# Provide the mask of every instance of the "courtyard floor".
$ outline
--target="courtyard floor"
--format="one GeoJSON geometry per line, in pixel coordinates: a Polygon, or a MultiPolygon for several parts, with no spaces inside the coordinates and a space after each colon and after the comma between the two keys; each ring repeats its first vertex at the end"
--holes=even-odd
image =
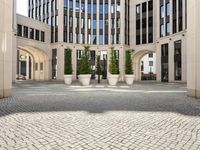
{"type": "Polygon", "coordinates": [[[131,88],[122,83],[115,87],[109,86],[105,83],[99,85],[94,83],[90,86],[83,87],[76,83],[70,86],[66,86],[60,82],[33,82],[29,81],[21,82],[18,81],[13,87],[13,96],[0,101],[0,150],[200,150],[200,101],[186,96],[186,85],[184,84],[149,82],[136,82],[131,88]]]}

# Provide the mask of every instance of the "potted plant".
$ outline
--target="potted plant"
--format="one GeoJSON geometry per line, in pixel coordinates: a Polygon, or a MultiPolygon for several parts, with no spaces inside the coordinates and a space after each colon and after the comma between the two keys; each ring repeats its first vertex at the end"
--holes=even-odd
{"type": "Polygon", "coordinates": [[[114,51],[114,47],[111,47],[111,54],[109,67],[109,71],[110,75],[109,74],[108,80],[109,84],[114,86],[115,85],[117,84],[119,76],[119,69],[117,65],[116,55],[114,51]]]}
{"type": "Polygon", "coordinates": [[[132,54],[131,50],[127,50],[129,51],[126,51],[126,55],[125,70],[125,80],[128,85],[132,85],[134,80],[134,77],[132,65],[131,52],[132,54]]]}
{"type": "Polygon", "coordinates": [[[73,71],[72,66],[72,50],[70,48],[66,48],[68,49],[65,49],[65,59],[64,74],[64,80],[65,84],[70,85],[72,82],[72,78],[73,74],[72,76],[73,71]]]}
{"type": "Polygon", "coordinates": [[[90,83],[91,76],[90,72],[89,57],[89,51],[90,47],[89,46],[85,46],[84,49],[83,53],[81,57],[80,64],[79,73],[80,71],[79,79],[80,83],[85,86],[85,85],[89,85],[90,83]]]}

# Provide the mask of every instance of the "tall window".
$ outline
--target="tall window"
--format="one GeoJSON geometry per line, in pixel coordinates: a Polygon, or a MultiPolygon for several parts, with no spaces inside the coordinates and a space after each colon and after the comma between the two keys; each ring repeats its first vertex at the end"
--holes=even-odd
{"type": "Polygon", "coordinates": [[[35,29],[31,28],[29,30],[29,35],[30,39],[34,39],[34,30],[35,29]]]}
{"type": "Polygon", "coordinates": [[[146,15],[143,14],[146,14],[147,9],[147,5],[146,2],[144,3],[142,3],[142,15],[143,13],[142,18],[142,44],[146,44],[147,42],[147,33],[146,35],[147,31],[147,20],[146,15]]]}
{"type": "Polygon", "coordinates": [[[181,41],[177,41],[175,42],[174,43],[174,76],[175,80],[181,80],[182,76],[182,63],[181,59],[182,61],[181,56],[181,41]]]}
{"type": "Polygon", "coordinates": [[[44,42],[45,42],[45,32],[41,31],[41,41],[44,42]]]}
{"type": "Polygon", "coordinates": [[[17,36],[22,36],[22,25],[19,25],[18,23],[17,28],[17,36]]]}
{"type": "Polygon", "coordinates": [[[141,26],[140,28],[141,23],[140,14],[140,5],[137,5],[136,8],[136,45],[139,45],[141,43],[140,39],[141,37],[140,36],[141,26]]]}
{"type": "Polygon", "coordinates": [[[35,40],[39,40],[40,35],[39,32],[41,31],[37,30],[36,31],[36,35],[35,40]]]}
{"type": "Polygon", "coordinates": [[[167,0],[166,3],[166,35],[169,35],[170,33],[170,4],[169,0],[167,0]]]}
{"type": "Polygon", "coordinates": [[[178,28],[179,26],[179,31],[182,31],[183,29],[183,0],[178,0],[179,3],[178,8],[178,14],[179,12],[178,17],[179,17],[178,20],[179,18],[179,23],[178,28]]]}
{"type": "Polygon", "coordinates": [[[24,38],[28,38],[28,27],[24,26],[24,30],[23,35],[24,38]]]}
{"type": "Polygon", "coordinates": [[[173,33],[176,33],[177,31],[177,0],[173,0],[172,6],[173,4],[172,8],[173,6],[173,33]]]}
{"type": "Polygon", "coordinates": [[[164,15],[165,17],[164,12],[164,1],[162,0],[160,0],[160,37],[161,37],[165,36],[164,23],[164,15]]]}
{"type": "Polygon", "coordinates": [[[148,3],[148,42],[151,43],[153,42],[153,0],[150,0],[148,3]]]}

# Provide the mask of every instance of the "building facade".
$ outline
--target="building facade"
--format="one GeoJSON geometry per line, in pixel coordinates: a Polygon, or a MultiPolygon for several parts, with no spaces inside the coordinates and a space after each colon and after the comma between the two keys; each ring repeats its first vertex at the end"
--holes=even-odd
{"type": "MultiPolygon", "coordinates": [[[[31,37],[47,44],[46,48],[42,49],[47,55],[49,60],[49,74],[48,79],[52,79],[63,80],[64,70],[64,59],[65,49],[70,48],[73,50],[72,58],[73,70],[73,77],[76,81],[79,70],[79,63],[81,55],[85,45],[90,45],[90,61],[92,73],[92,78],[95,78],[96,55],[100,55],[103,78],[106,79],[109,74],[108,69],[110,47],[114,46],[120,72],[120,80],[124,81],[124,72],[125,56],[126,50],[131,49],[134,51],[133,58],[133,65],[135,76],[135,80],[141,80],[141,60],[146,54],[155,53],[156,59],[154,63],[156,67],[157,80],[165,82],[186,82],[186,61],[187,16],[187,0],[160,0],[156,1],[150,0],[96,0],[29,0],[28,14],[30,19],[35,20],[36,24],[45,24],[49,26],[50,30],[45,31],[38,28],[34,35],[32,35],[31,29],[33,29],[34,21],[30,21],[32,26],[25,29],[27,33],[22,33],[21,37],[31,37]],[[44,35],[50,35],[50,41],[44,41],[44,35]]],[[[18,21],[18,31],[21,31],[20,26],[23,22],[18,21]]],[[[38,66],[39,63],[36,63],[34,68],[38,66]]]]}
{"type": "Polygon", "coordinates": [[[64,55],[65,49],[69,47],[73,50],[73,63],[74,79],[76,79],[78,74],[79,62],[81,55],[85,45],[90,45],[91,49],[90,54],[90,58],[91,68],[93,73],[92,76],[94,77],[96,61],[96,56],[97,54],[101,55],[101,66],[103,70],[105,80],[107,77],[108,63],[109,53],[108,51],[112,45],[115,47],[115,51],[118,57],[119,67],[121,75],[121,80],[123,80],[124,70],[124,58],[125,50],[129,49],[130,41],[130,22],[129,18],[130,14],[130,0],[123,1],[119,0],[64,0],[60,1],[56,0],[52,0],[48,1],[44,0],[29,0],[29,17],[34,19],[45,23],[51,25],[51,40],[52,54],[52,59],[56,57],[56,64],[52,64],[52,79],[62,80],[64,71],[63,72],[64,64],[64,55]]]}

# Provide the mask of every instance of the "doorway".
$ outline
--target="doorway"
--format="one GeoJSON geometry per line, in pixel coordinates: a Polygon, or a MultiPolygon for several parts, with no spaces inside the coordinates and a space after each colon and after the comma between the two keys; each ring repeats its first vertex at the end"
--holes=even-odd
{"type": "Polygon", "coordinates": [[[163,44],[161,47],[161,81],[164,82],[168,82],[169,80],[168,74],[169,74],[168,58],[168,44],[163,44]]]}

